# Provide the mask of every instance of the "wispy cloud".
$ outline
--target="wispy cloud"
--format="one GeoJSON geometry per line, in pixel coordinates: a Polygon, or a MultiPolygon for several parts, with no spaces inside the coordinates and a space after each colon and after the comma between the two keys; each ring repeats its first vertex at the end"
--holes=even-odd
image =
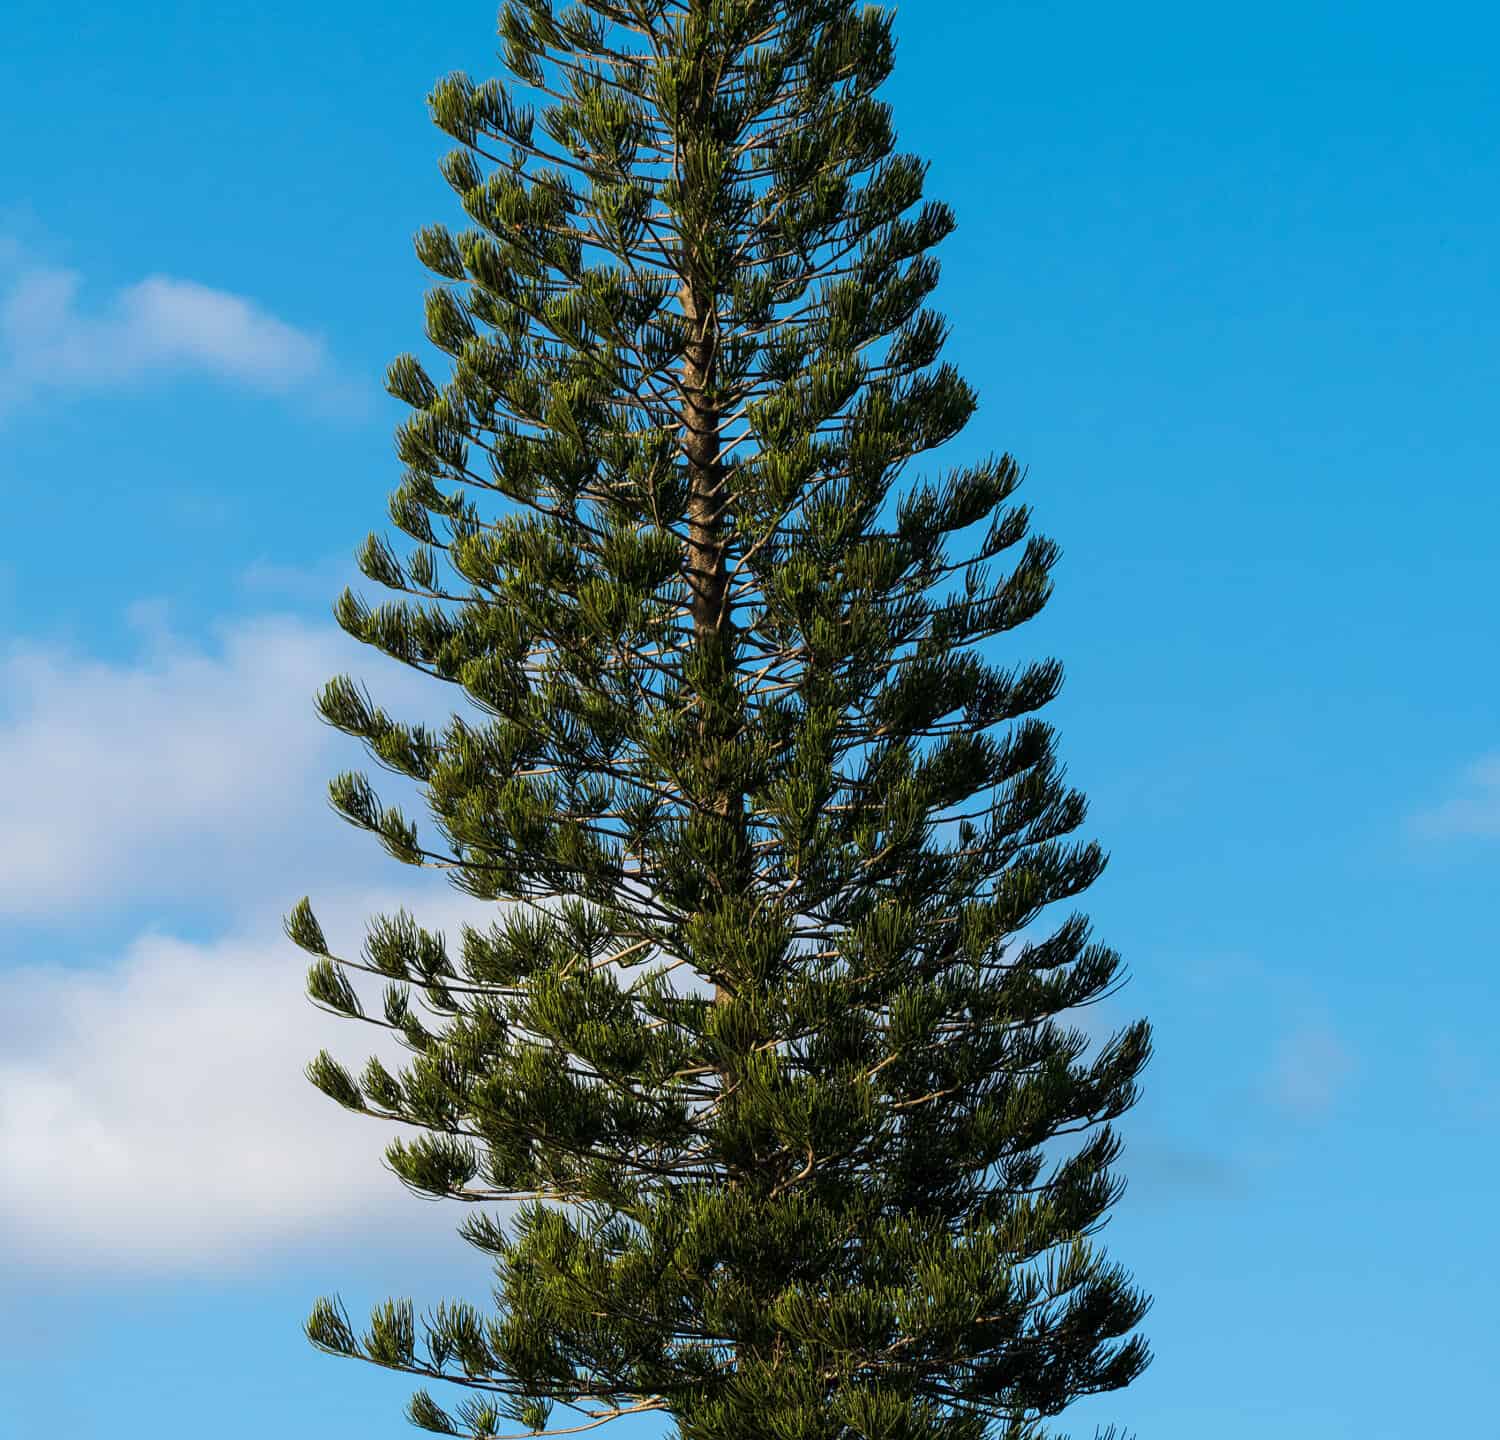
{"type": "Polygon", "coordinates": [[[1139,1137],[1128,1131],[1121,1171],[1134,1191],[1139,1186],[1157,1202],[1179,1200],[1209,1192],[1221,1194],[1237,1194],[1242,1190],[1243,1178],[1233,1159],[1196,1145],[1159,1134],[1147,1134],[1139,1137]]]}
{"type": "Polygon", "coordinates": [[[1281,1038],[1267,1079],[1271,1098],[1285,1109],[1305,1119],[1318,1119],[1329,1113],[1341,1099],[1355,1067],[1354,1056],[1332,1027],[1323,1023],[1308,1022],[1297,1025],[1281,1038]]]}
{"type": "Polygon", "coordinates": [[[1462,1036],[1451,1029],[1440,1032],[1432,1039],[1431,1072],[1437,1094],[1448,1118],[1457,1122],[1493,1125],[1500,1117],[1500,1084],[1497,1080],[1489,1050],[1483,1039],[1462,1036]]]}
{"type": "Polygon", "coordinates": [[[0,414],[42,391],[116,387],[175,374],[202,374],[270,393],[310,395],[320,403],[347,403],[351,393],[336,375],[323,339],[277,317],[250,298],[167,273],[147,276],[89,304],[80,273],[31,260],[16,243],[0,244],[0,414]]]}
{"type": "Polygon", "coordinates": [[[1478,758],[1463,773],[1447,799],[1435,807],[1416,816],[1412,824],[1417,833],[1428,838],[1447,838],[1461,836],[1500,837],[1500,751],[1478,758]]]}

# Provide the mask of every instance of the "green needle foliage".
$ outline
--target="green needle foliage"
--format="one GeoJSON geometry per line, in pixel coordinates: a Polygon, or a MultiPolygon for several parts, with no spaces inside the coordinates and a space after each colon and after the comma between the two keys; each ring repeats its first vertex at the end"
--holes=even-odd
{"type": "Polygon", "coordinates": [[[419,1390],[409,1417],[439,1435],[557,1432],[640,1411],[669,1416],[683,1440],[1028,1440],[1077,1397],[1126,1386],[1150,1359],[1134,1329],[1149,1304],[1089,1242],[1118,1193],[1116,1132],[1151,1046],[1144,1020],[1098,1049],[1056,1017],[1109,993],[1121,963],[1078,915],[1032,930],[1045,908],[1083,892],[1105,864],[1097,845],[1069,840],[1086,815],[1036,714],[1059,690],[1057,663],[996,664],[987,645],[1040,611],[1057,549],[1031,531],[1010,457],[907,480],[908,462],[952,440],[976,408],[972,390],[939,358],[947,326],[927,307],[951,212],[923,198],[925,164],[896,150],[889,110],[875,95],[893,65],[891,14],[840,0],[506,0],[499,21],[509,83],[449,77],[429,97],[435,122],[459,143],[442,165],[469,224],[420,231],[417,254],[442,282],[426,299],[426,337],[452,361],[442,385],[411,355],[392,364],[387,385],[412,411],[397,433],[404,476],[389,505],[407,553],[370,536],[361,571],[397,595],[375,609],[345,591],[338,623],[368,645],[453,687],[456,714],[441,732],[395,720],[345,677],[320,694],[321,715],[423,791],[434,824],[426,836],[354,773],[331,784],[334,808],[407,864],[443,867],[459,890],[497,903],[491,928],[464,927],[457,951],[404,913],[373,920],[362,959],[333,957],[306,900],[287,918],[319,1005],[393,1029],[412,1057],[396,1074],[374,1059],[358,1079],[324,1053],[309,1068],[314,1083],[348,1109],[404,1125],[387,1159],[414,1192],[474,1203],[463,1234],[494,1263],[494,1310],[387,1303],[359,1334],[336,1299],[318,1303],[307,1331],[320,1348],[462,1387],[453,1409],[419,1390]],[[383,1003],[366,1007],[350,972],[384,980],[383,1003]],[[1045,1144],[1084,1135],[1042,1178],[1045,1144]]]}

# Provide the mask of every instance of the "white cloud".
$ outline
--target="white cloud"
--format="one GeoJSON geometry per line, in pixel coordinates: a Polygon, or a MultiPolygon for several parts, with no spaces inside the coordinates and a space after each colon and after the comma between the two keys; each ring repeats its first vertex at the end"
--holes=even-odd
{"type": "Polygon", "coordinates": [[[321,723],[311,705],[317,686],[340,671],[368,677],[376,697],[394,712],[438,720],[453,694],[382,661],[337,630],[271,614],[219,626],[209,644],[183,640],[160,601],[130,608],[143,648],[133,660],[110,662],[29,642],[0,657],[0,913],[43,925],[104,912],[124,899],[170,917],[182,903],[212,900],[225,918],[217,938],[189,941],[163,921],[87,969],[61,962],[0,964],[0,1267],[189,1268],[261,1261],[306,1241],[326,1245],[386,1224],[398,1242],[451,1236],[457,1213],[413,1199],[379,1162],[392,1131],[341,1111],[306,1082],[302,1067],[323,1046],[358,1067],[369,1052],[393,1055],[385,1032],[319,1013],[302,993],[307,958],[281,935],[280,916],[307,891],[336,951],[357,954],[364,920],[404,904],[423,924],[457,938],[457,920],[494,914],[433,876],[407,871],[327,810],[326,778],[338,768],[364,764],[362,748],[321,723]],[[351,876],[401,885],[392,893],[354,893],[351,876]]]}
{"type": "MultiPolygon", "coordinates": [[[[222,629],[215,650],[197,649],[173,638],[159,609],[135,612],[148,652],[133,663],[114,663],[22,643],[0,658],[0,694],[8,701],[0,722],[0,887],[0,914],[39,916],[73,905],[95,905],[128,894],[139,900],[188,896],[206,882],[210,897],[240,885],[247,862],[275,847],[279,833],[314,810],[338,830],[321,803],[332,760],[329,731],[312,712],[314,690],[349,662],[338,632],[282,617],[251,618],[222,629]]],[[[341,760],[357,764],[359,750],[349,741],[341,760]]]]}
{"type": "Polygon", "coordinates": [[[1447,800],[1435,808],[1416,817],[1414,824],[1418,832],[1430,838],[1462,836],[1500,837],[1500,751],[1482,757],[1468,767],[1454,791],[1447,800]]]}
{"type": "Polygon", "coordinates": [[[201,373],[276,394],[310,389],[323,400],[340,393],[323,340],[274,316],[251,299],[190,280],[159,273],[119,289],[101,303],[90,307],[82,302],[83,279],[77,272],[31,261],[14,245],[0,249],[0,411],[44,389],[112,387],[172,373],[201,373]]]}
{"type": "MultiPolygon", "coordinates": [[[[390,1127],[349,1114],[316,1092],[302,1075],[304,1064],[324,1046],[357,1068],[371,1051],[400,1060],[383,1031],[325,1015],[301,993],[306,958],[283,937],[273,917],[265,916],[241,933],[202,945],[158,934],[140,937],[107,969],[82,971],[40,966],[0,971],[0,1256],[0,1260],[50,1267],[186,1269],[255,1263],[310,1237],[368,1238],[372,1227],[392,1225],[403,1241],[451,1232],[460,1217],[453,1206],[422,1205],[384,1167],[379,1155],[394,1133],[390,1127]]],[[[457,920],[491,913],[457,894],[437,900],[383,895],[348,896],[317,907],[333,948],[355,953],[365,918],[405,901],[421,923],[457,938],[457,920]]]]}
{"type": "MultiPolygon", "coordinates": [[[[144,642],[140,655],[109,662],[30,640],[0,655],[0,898],[0,915],[39,921],[127,900],[138,906],[188,902],[228,907],[234,915],[268,895],[305,891],[312,884],[353,884],[373,866],[395,866],[374,840],[351,829],[327,809],[327,780],[342,768],[375,770],[360,744],[325,725],[313,710],[315,692],[339,672],[367,681],[376,700],[397,715],[442,724],[456,693],[387,660],[335,629],[280,615],[252,616],[214,627],[208,643],[192,643],[175,634],[165,608],[150,602],[128,612],[144,642]]],[[[426,834],[425,810],[410,784],[376,770],[372,779],[383,798],[405,804],[426,834]]]]}

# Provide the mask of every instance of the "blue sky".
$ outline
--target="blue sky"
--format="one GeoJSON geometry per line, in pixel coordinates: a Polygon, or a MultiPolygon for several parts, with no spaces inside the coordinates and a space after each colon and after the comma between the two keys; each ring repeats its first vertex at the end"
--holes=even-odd
{"type": "MultiPolygon", "coordinates": [[[[1500,837],[1500,681],[1494,661],[1500,201],[1494,14],[1478,4],[1049,5],[912,2],[899,7],[898,126],[961,222],[942,254],[952,356],[981,392],[981,411],[955,453],[1009,449],[1030,466],[1029,503],[1064,551],[1054,603],[1023,639],[1069,668],[1053,718],[1112,864],[1089,908],[1134,975],[1103,1023],[1150,1015],[1158,1049],[1126,1131],[1128,1190],[1105,1239],[1157,1302],[1145,1325],[1158,1359],[1136,1387],[1068,1413],[1077,1436],[1112,1418],[1148,1440],[1404,1438],[1489,1423],[1500,1178],[1493,902],[1500,837]]],[[[9,15],[0,158],[0,491],[9,541],[0,557],[0,1436],[320,1440],[405,1434],[399,1380],[311,1353],[298,1328],[316,1294],[484,1297],[484,1271],[450,1236],[453,1215],[409,1197],[376,1164],[379,1140],[310,1091],[299,1067],[324,1042],[357,1058],[362,1043],[300,1001],[301,960],[279,937],[279,915],[310,890],[334,939],[401,900],[439,926],[463,908],[346,832],[323,808],[324,779],[356,757],[316,722],[309,696],[326,675],[351,667],[393,704],[423,696],[337,636],[327,610],[397,476],[383,366],[419,341],[423,275],[409,248],[416,226],[453,215],[423,97],[446,70],[494,73],[491,4],[92,3],[9,15]]]]}

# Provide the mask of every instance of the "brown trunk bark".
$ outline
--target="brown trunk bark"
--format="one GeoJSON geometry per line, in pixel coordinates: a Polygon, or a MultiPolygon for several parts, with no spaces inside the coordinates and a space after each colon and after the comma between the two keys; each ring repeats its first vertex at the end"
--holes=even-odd
{"type": "MultiPolygon", "coordinates": [[[[683,365],[683,431],[689,474],[687,568],[694,635],[700,645],[717,644],[725,663],[732,663],[733,627],[730,603],[727,547],[724,536],[725,474],[721,458],[721,419],[713,393],[716,377],[716,306],[714,297],[688,279],[679,293],[688,328],[683,365]]],[[[726,792],[714,798],[715,809],[726,818],[737,817],[742,809],[742,796],[726,792]]],[[[716,982],[714,989],[715,1003],[723,1003],[729,994],[716,982]]]]}
{"type": "Polygon", "coordinates": [[[687,561],[695,635],[702,641],[716,635],[727,641],[729,635],[727,556],[722,538],[723,474],[720,459],[720,419],[711,394],[715,378],[714,298],[699,291],[690,280],[682,286],[681,296],[688,332],[683,365],[683,429],[690,476],[687,561]]]}

